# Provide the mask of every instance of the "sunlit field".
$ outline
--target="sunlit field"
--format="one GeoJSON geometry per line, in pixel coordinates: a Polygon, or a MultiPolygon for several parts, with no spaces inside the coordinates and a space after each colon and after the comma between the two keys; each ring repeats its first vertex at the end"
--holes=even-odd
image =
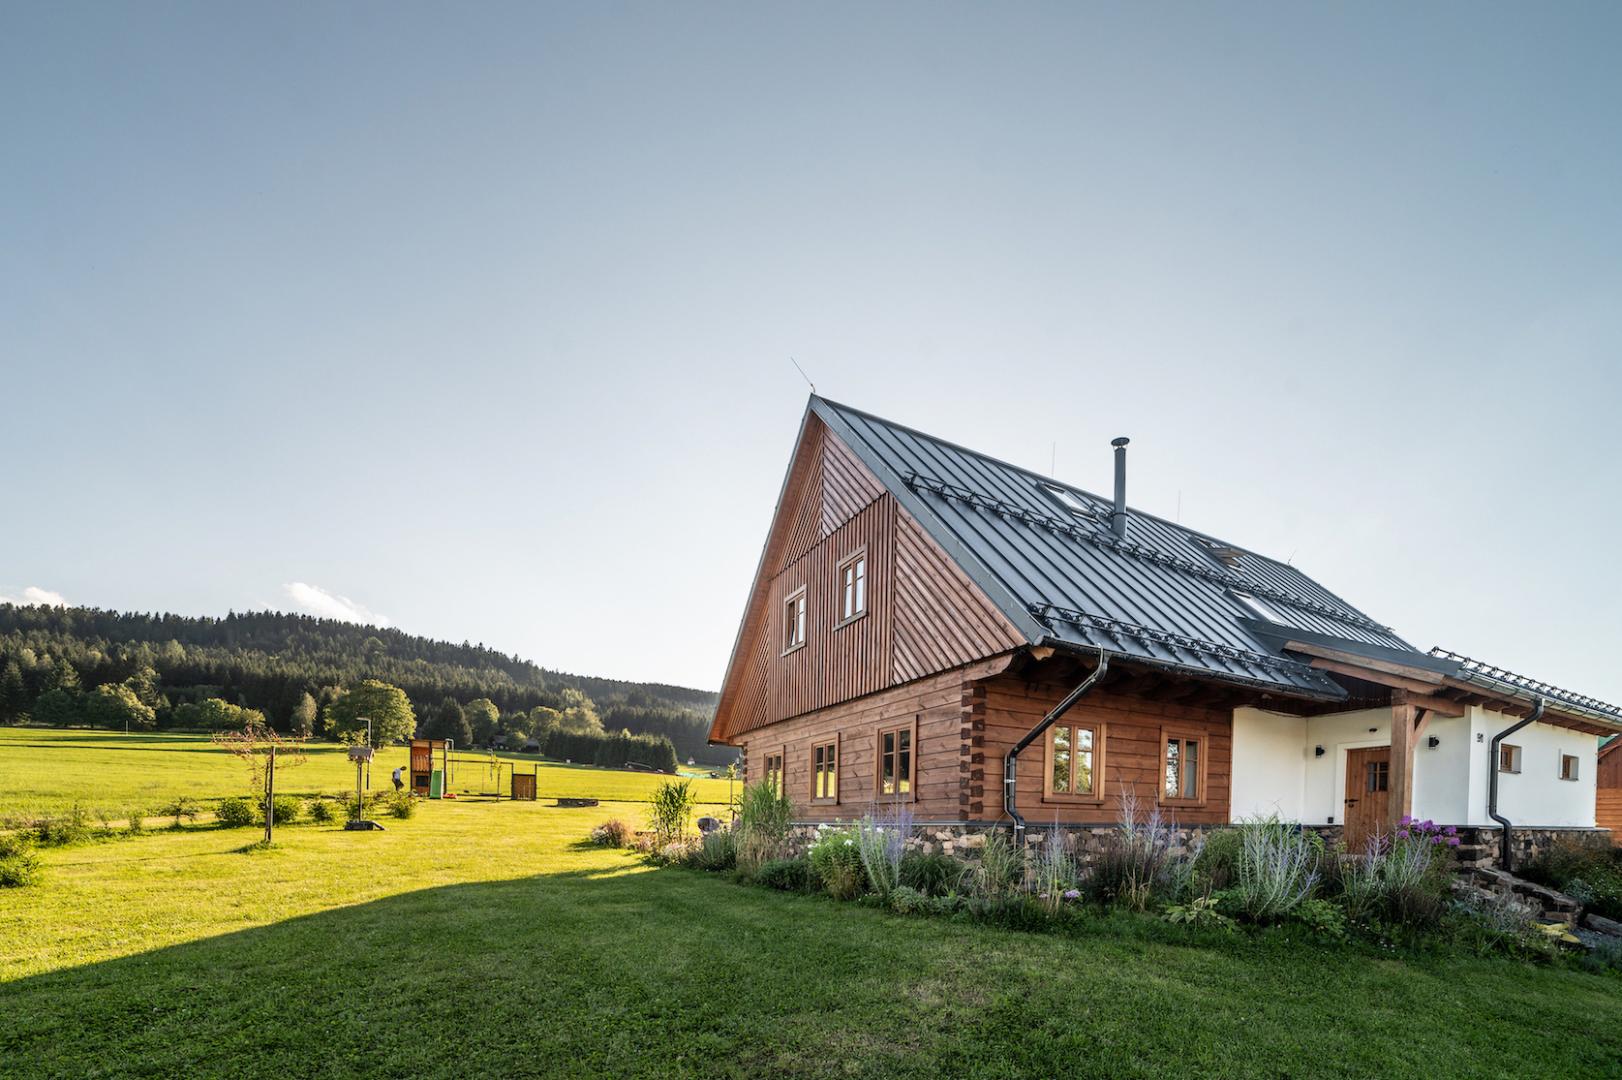
{"type": "MultiPolygon", "coordinates": [[[[133,809],[151,814],[182,795],[206,802],[247,793],[248,775],[244,765],[200,734],[130,734],[91,731],[0,727],[0,822],[62,812],[78,802],[89,814],[121,818],[133,809]]],[[[652,774],[546,762],[534,755],[499,754],[522,773],[539,767],[537,785],[539,798],[582,797],[621,801],[644,801],[662,777],[652,774]]],[[[356,774],[341,745],[312,742],[303,765],[278,769],[277,792],[297,795],[336,794],[355,789],[356,774]]],[[[451,791],[494,792],[498,786],[488,753],[463,752],[453,770],[451,791]]],[[[408,764],[405,746],[380,749],[371,768],[372,789],[391,789],[390,774],[395,766],[408,764]]],[[[704,778],[693,781],[701,802],[725,802],[729,798],[727,781],[704,778]]],[[[501,770],[501,787],[507,786],[507,769],[501,770]]]]}

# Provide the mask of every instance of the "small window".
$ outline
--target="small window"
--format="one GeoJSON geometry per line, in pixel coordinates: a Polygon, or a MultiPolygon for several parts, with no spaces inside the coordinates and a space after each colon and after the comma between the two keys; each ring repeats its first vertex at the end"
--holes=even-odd
{"type": "Polygon", "coordinates": [[[785,599],[784,620],[784,653],[788,652],[803,646],[806,641],[806,588],[802,586],[785,599]]]}
{"type": "Polygon", "coordinates": [[[783,792],[783,756],[781,752],[766,755],[764,762],[764,779],[773,790],[779,794],[783,792]]]}
{"type": "Polygon", "coordinates": [[[812,798],[816,801],[835,802],[838,797],[838,763],[837,742],[816,745],[813,749],[813,783],[812,798]]]}
{"type": "Polygon", "coordinates": [[[1562,780],[1574,781],[1578,780],[1578,757],[1574,755],[1561,754],[1559,777],[1562,780]]]}
{"type": "Polygon", "coordinates": [[[864,549],[849,556],[839,564],[838,573],[840,625],[852,621],[866,613],[867,585],[867,566],[866,553],[864,549]]]}
{"type": "Polygon", "coordinates": [[[1096,519],[1098,515],[1094,507],[1073,491],[1054,484],[1044,483],[1040,487],[1072,514],[1090,519],[1096,519]]]}
{"type": "Polygon", "coordinates": [[[1500,773],[1513,773],[1517,774],[1521,772],[1521,748],[1516,745],[1505,743],[1500,745],[1499,754],[1499,763],[1498,768],[1500,773]]]}
{"type": "Polygon", "coordinates": [[[912,794],[914,785],[913,770],[913,729],[910,725],[879,732],[878,794],[882,796],[908,796],[912,794]]]}
{"type": "Polygon", "coordinates": [[[1047,794],[1051,796],[1092,798],[1098,795],[1101,738],[1097,729],[1089,725],[1057,724],[1050,731],[1048,738],[1047,794]]]}
{"type": "Polygon", "coordinates": [[[1253,613],[1264,620],[1285,625],[1287,621],[1278,610],[1259,598],[1247,592],[1235,591],[1230,594],[1253,613]]]}
{"type": "Polygon", "coordinates": [[[1239,568],[1241,563],[1242,550],[1207,538],[1195,536],[1190,538],[1214,560],[1227,568],[1239,568]]]}
{"type": "Polygon", "coordinates": [[[1389,761],[1372,761],[1367,763],[1366,792],[1371,793],[1385,792],[1389,790],[1389,761]]]}
{"type": "Polygon", "coordinates": [[[1202,768],[1202,739],[1194,736],[1172,735],[1164,739],[1164,781],[1162,795],[1163,800],[1189,802],[1197,802],[1203,798],[1202,768]]]}

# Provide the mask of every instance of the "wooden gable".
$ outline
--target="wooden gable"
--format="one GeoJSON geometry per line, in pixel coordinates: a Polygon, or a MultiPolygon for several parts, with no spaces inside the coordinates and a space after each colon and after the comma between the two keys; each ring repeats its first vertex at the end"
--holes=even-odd
{"type": "Polygon", "coordinates": [[[861,460],[814,415],[808,414],[779,501],[722,690],[710,739],[726,742],[747,731],[1015,648],[1025,642],[1016,629],[908,515],[861,460]],[[866,554],[868,573],[868,606],[865,616],[840,625],[837,610],[839,564],[858,551],[866,554]],[[808,638],[803,646],[785,652],[782,627],[787,599],[804,587],[808,638]]]}

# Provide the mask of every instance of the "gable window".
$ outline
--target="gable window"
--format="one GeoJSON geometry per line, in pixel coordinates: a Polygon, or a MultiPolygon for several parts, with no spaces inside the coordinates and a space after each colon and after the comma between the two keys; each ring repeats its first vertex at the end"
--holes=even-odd
{"type": "Polygon", "coordinates": [[[1578,759],[1576,755],[1561,754],[1559,776],[1560,780],[1578,781],[1578,759]]]}
{"type": "Polygon", "coordinates": [[[914,793],[914,725],[910,723],[904,726],[881,730],[878,735],[878,758],[877,781],[878,794],[882,796],[908,797],[914,793]]]}
{"type": "Polygon", "coordinates": [[[1163,780],[1161,798],[1163,802],[1199,803],[1204,800],[1204,740],[1202,736],[1182,733],[1167,733],[1162,738],[1162,766],[1163,780]]]}
{"type": "Polygon", "coordinates": [[[784,654],[805,645],[807,616],[806,609],[806,588],[802,586],[786,597],[784,609],[783,638],[784,642],[783,649],[784,654]]]}
{"type": "Polygon", "coordinates": [[[1512,744],[1502,743],[1499,749],[1499,756],[1498,771],[1502,773],[1510,773],[1517,774],[1521,772],[1521,747],[1512,744]]]}
{"type": "Polygon", "coordinates": [[[867,561],[865,548],[846,557],[838,566],[839,612],[839,626],[852,621],[867,613],[867,561]]]}
{"type": "Polygon", "coordinates": [[[1100,794],[1102,775],[1102,730],[1092,724],[1055,724],[1049,731],[1047,741],[1047,764],[1045,782],[1045,796],[1062,800],[1075,799],[1097,799],[1100,794]]]}
{"type": "Polygon", "coordinates": [[[781,794],[783,790],[783,773],[784,759],[782,751],[766,755],[764,761],[764,779],[774,792],[781,794]]]}
{"type": "Polygon", "coordinates": [[[838,802],[838,749],[837,742],[814,745],[812,755],[812,800],[822,802],[838,802]]]}

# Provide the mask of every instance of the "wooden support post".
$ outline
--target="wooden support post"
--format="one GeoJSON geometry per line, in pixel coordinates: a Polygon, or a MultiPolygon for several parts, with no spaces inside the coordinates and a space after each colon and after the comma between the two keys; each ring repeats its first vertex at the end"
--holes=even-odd
{"type": "Polygon", "coordinates": [[[1417,707],[1404,701],[1393,701],[1391,720],[1391,755],[1389,774],[1388,824],[1394,829],[1402,817],[1412,813],[1414,755],[1416,740],[1415,726],[1417,707]]]}

